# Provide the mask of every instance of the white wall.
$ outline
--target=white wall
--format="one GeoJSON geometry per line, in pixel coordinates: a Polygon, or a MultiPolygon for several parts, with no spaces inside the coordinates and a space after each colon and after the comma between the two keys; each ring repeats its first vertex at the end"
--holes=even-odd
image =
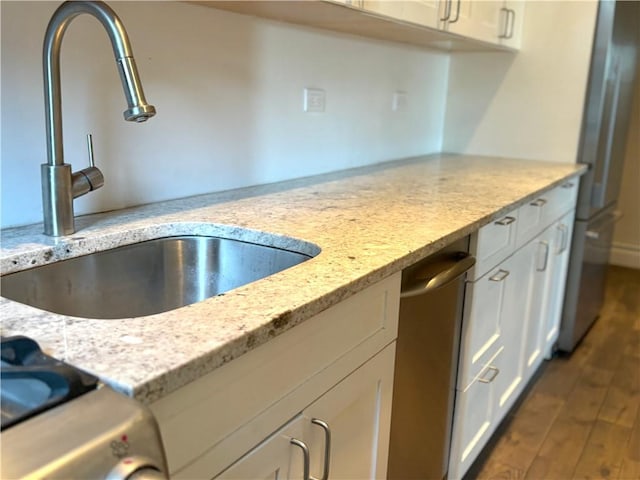
{"type": "Polygon", "coordinates": [[[516,55],[508,53],[464,53],[452,55],[443,147],[445,151],[475,154],[488,154],[573,163],[577,160],[577,151],[596,14],[597,2],[590,0],[578,1],[533,1],[526,2],[521,51],[516,55]]]}
{"type": "Polygon", "coordinates": [[[635,88],[633,104],[629,129],[621,189],[619,195],[617,208],[623,215],[615,227],[610,262],[617,265],[640,269],[640,66],[639,68],[635,88]]]}
{"type": "MultiPolygon", "coordinates": [[[[260,20],[199,6],[172,2],[110,2],[129,32],[148,100],[157,107],[158,116],[139,126],[121,120],[125,104],[107,36],[94,19],[84,15],[72,21],[62,45],[62,72],[65,158],[76,170],[86,165],[85,134],[93,131],[96,159],[106,178],[103,189],[76,200],[76,215],[309,175],[441,150],[449,56],[401,46],[260,20]],[[302,110],[303,87],[323,88],[328,94],[325,114],[305,114],[302,110]],[[391,111],[392,92],[400,90],[409,93],[407,111],[391,111]]],[[[1,88],[2,112],[1,179],[2,227],[41,222],[40,164],[46,162],[41,63],[42,40],[47,23],[58,2],[0,2],[2,29],[1,88]]]]}

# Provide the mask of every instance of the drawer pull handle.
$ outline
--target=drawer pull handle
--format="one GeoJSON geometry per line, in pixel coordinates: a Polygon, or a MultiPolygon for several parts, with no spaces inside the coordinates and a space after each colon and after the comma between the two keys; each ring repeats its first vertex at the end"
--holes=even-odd
{"type": "Polygon", "coordinates": [[[538,272],[542,272],[546,271],[548,265],[549,251],[549,243],[546,241],[540,241],[538,247],[538,256],[536,269],[538,272]],[[540,266],[540,258],[542,258],[543,262],[540,266]],[[542,249],[544,252],[544,254],[541,254],[542,249]]]}
{"type": "Polygon", "coordinates": [[[329,425],[325,422],[319,419],[314,418],[310,421],[314,424],[320,426],[324,430],[325,436],[325,451],[323,471],[322,477],[318,480],[328,480],[329,476],[330,466],[331,438],[331,431],[329,425]]]}
{"type": "Polygon", "coordinates": [[[502,281],[507,278],[510,274],[510,272],[505,270],[500,269],[497,273],[490,277],[489,278],[490,281],[498,282],[502,281]]]}
{"type": "Polygon", "coordinates": [[[567,182],[562,185],[562,188],[568,189],[573,187],[574,185],[574,183],[572,182],[567,182]]]}
{"type": "Polygon", "coordinates": [[[444,16],[439,19],[443,22],[449,21],[448,20],[450,19],[451,15],[452,0],[447,0],[445,5],[445,9],[444,16]]]}
{"type": "Polygon", "coordinates": [[[547,200],[543,198],[539,198],[534,201],[530,203],[530,206],[540,207],[544,206],[547,202],[547,200]]]}
{"type": "Polygon", "coordinates": [[[486,370],[492,372],[492,374],[490,377],[486,378],[479,377],[478,380],[481,383],[490,383],[497,377],[500,372],[498,368],[493,366],[489,366],[486,370]]]}
{"type": "Polygon", "coordinates": [[[561,240],[560,247],[558,250],[557,254],[562,254],[567,249],[568,245],[569,231],[568,226],[563,223],[558,225],[558,227],[557,227],[561,234],[561,240]]]}
{"type": "Polygon", "coordinates": [[[295,438],[291,438],[290,443],[302,449],[303,455],[303,480],[310,480],[310,456],[309,449],[305,442],[299,440],[295,438]]]}
{"type": "Polygon", "coordinates": [[[495,222],[495,224],[503,226],[509,225],[517,220],[516,219],[516,218],[511,216],[507,216],[495,222]]]}

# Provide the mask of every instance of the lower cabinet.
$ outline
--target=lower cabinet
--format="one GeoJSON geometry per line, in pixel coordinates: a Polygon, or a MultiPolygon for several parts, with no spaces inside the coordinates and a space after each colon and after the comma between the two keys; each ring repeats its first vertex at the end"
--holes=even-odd
{"type": "Polygon", "coordinates": [[[550,358],[559,334],[566,282],[565,281],[568,271],[569,257],[570,253],[569,248],[571,244],[575,211],[571,211],[554,224],[553,230],[554,240],[550,254],[550,261],[552,265],[552,273],[548,288],[549,297],[546,304],[547,308],[544,316],[545,320],[543,323],[543,351],[546,358],[550,358]]]}
{"type": "Polygon", "coordinates": [[[303,479],[308,477],[339,479],[385,479],[386,472],[395,350],[394,342],[344,379],[306,408],[284,426],[215,478],[220,479],[303,479]]]}
{"type": "Polygon", "coordinates": [[[266,479],[303,478],[305,447],[309,453],[309,470],[314,478],[322,478],[325,459],[329,462],[331,478],[370,479],[386,477],[394,365],[395,341],[397,336],[401,275],[399,272],[347,298],[256,348],[162,398],[151,405],[162,434],[172,479],[181,480],[221,478],[266,479]],[[328,446],[325,422],[331,433],[331,442],[328,446]]]}
{"type": "MultiPolygon", "coordinates": [[[[568,263],[568,249],[571,239],[574,209],[557,220],[541,227],[542,231],[486,273],[480,272],[466,285],[464,315],[454,420],[448,479],[459,479],[464,475],[504,417],[511,408],[545,357],[549,358],[558,334],[568,263]]],[[[478,249],[485,248],[479,244],[478,249]]]]}
{"type": "Polygon", "coordinates": [[[480,373],[463,391],[457,391],[454,413],[454,419],[448,478],[453,479],[458,479],[462,477],[490,437],[497,425],[496,414],[498,391],[495,381],[503,364],[502,352],[504,348],[500,347],[494,355],[487,360],[485,368],[480,373]]]}

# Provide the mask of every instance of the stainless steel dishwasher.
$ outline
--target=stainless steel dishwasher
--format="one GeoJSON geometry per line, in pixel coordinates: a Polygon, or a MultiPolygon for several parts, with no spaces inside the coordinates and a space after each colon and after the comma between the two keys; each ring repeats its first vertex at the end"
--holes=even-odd
{"type": "Polygon", "coordinates": [[[475,264],[475,258],[468,254],[468,237],[407,268],[402,275],[399,328],[396,351],[388,473],[388,478],[392,480],[418,479],[423,480],[440,480],[446,478],[447,474],[461,328],[465,273],[475,264]]]}

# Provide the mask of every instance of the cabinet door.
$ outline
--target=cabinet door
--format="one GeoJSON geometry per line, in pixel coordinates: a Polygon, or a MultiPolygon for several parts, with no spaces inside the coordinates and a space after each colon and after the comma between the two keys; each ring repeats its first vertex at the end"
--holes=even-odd
{"type": "Polygon", "coordinates": [[[323,478],[327,470],[330,479],[386,479],[395,350],[395,341],[315,401],[300,414],[220,474],[216,479],[232,480],[261,479],[285,480],[304,479],[306,470],[313,478],[323,478]],[[308,462],[305,462],[305,449],[308,453],[308,462]]]}
{"type": "Polygon", "coordinates": [[[304,410],[303,415],[306,419],[304,437],[311,453],[311,476],[322,479],[326,455],[329,455],[329,479],[386,479],[389,438],[395,347],[395,341],[304,410]],[[326,449],[327,435],[323,428],[311,422],[312,418],[326,422],[332,435],[330,449],[326,449]]]}
{"type": "Polygon", "coordinates": [[[451,11],[447,26],[447,30],[454,33],[479,40],[494,43],[499,43],[499,39],[501,22],[501,14],[502,2],[487,0],[452,0],[451,11]]]}
{"type": "Polygon", "coordinates": [[[402,19],[405,5],[410,2],[399,0],[400,1],[378,0],[363,0],[358,6],[367,11],[388,17],[398,19],[402,19]]]}
{"type": "Polygon", "coordinates": [[[303,479],[304,457],[301,447],[292,443],[292,439],[302,439],[304,419],[298,416],[218,476],[215,478],[221,480],[245,480],[249,479],[262,480],[286,480],[303,479]]]}
{"type": "Polygon", "coordinates": [[[448,479],[460,479],[466,472],[486,443],[497,426],[495,415],[497,391],[495,381],[500,377],[502,364],[500,356],[502,352],[502,347],[487,363],[476,379],[469,385],[465,391],[459,391],[456,397],[449,464],[448,479]]]}
{"type": "Polygon", "coordinates": [[[497,405],[496,406],[495,420],[500,421],[511,407],[524,387],[522,345],[523,331],[526,327],[531,300],[531,265],[527,249],[521,249],[502,263],[500,268],[510,272],[509,281],[505,283],[504,301],[500,317],[501,343],[504,349],[501,355],[500,375],[496,379],[495,384],[497,405]]]}
{"type": "Polygon", "coordinates": [[[525,12],[525,0],[506,0],[500,11],[499,44],[507,46],[516,49],[520,49],[524,23],[523,20],[525,12]]]}
{"type": "Polygon", "coordinates": [[[464,390],[474,379],[486,365],[487,360],[491,358],[499,348],[501,344],[501,316],[506,294],[507,285],[512,279],[510,271],[501,264],[476,281],[467,283],[465,294],[465,300],[457,385],[459,390],[464,390]]]}
{"type": "Polygon", "coordinates": [[[441,2],[437,0],[415,0],[406,2],[401,17],[405,21],[428,27],[435,28],[439,27],[440,18],[439,9],[444,2],[441,2]]]}
{"type": "Polygon", "coordinates": [[[550,358],[552,354],[554,345],[558,337],[565,290],[569,258],[569,248],[572,236],[574,215],[573,210],[557,221],[552,228],[553,242],[550,254],[552,258],[551,263],[551,271],[549,275],[548,296],[545,315],[542,322],[542,349],[546,358],[550,358]]]}

